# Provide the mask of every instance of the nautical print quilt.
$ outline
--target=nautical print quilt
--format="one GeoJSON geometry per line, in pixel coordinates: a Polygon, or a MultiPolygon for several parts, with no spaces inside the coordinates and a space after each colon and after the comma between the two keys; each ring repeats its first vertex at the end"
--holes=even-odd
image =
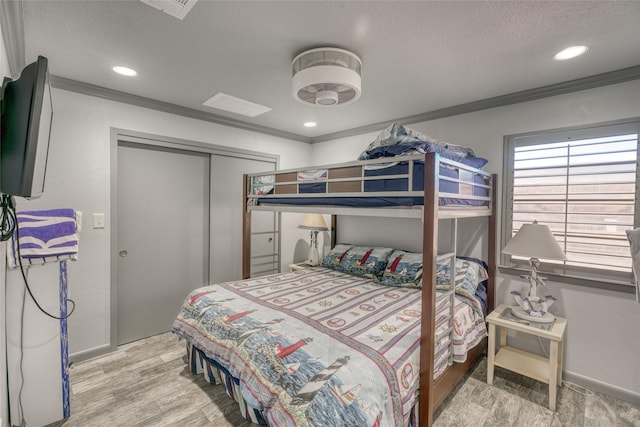
{"type": "MultiPolygon", "coordinates": [[[[187,340],[237,380],[242,398],[249,407],[258,409],[270,426],[407,426],[416,400],[419,377],[419,347],[421,304],[421,289],[382,286],[368,279],[319,267],[253,279],[208,286],[193,291],[186,299],[173,327],[174,332],[187,340]]],[[[486,333],[483,320],[473,322],[470,317],[453,324],[482,324],[482,329],[471,334],[480,340],[486,333]]],[[[467,308],[465,316],[475,316],[468,304],[457,304],[467,308]]],[[[472,345],[463,334],[453,339],[472,345]]]]}

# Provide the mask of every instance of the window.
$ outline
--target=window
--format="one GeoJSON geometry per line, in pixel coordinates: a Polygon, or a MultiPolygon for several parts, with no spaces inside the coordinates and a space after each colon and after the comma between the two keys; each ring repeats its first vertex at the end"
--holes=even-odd
{"type": "MultiPolygon", "coordinates": [[[[625,231],[639,226],[638,189],[638,137],[640,122],[633,122],[564,131],[539,133],[528,135],[511,136],[506,139],[505,168],[505,216],[502,247],[515,234],[522,224],[537,221],[549,226],[568,259],[563,262],[544,260],[542,269],[561,276],[596,278],[630,283],[632,276],[630,250],[625,231]]],[[[510,260],[505,254],[503,264],[513,263],[517,265],[527,261],[514,257],[510,260]]]]}

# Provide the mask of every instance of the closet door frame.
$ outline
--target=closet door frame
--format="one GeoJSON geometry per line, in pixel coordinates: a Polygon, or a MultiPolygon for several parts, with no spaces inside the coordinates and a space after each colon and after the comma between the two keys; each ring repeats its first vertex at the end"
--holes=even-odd
{"type": "MultiPolygon", "coordinates": [[[[110,131],[110,220],[111,225],[109,250],[110,258],[110,351],[116,351],[118,340],[118,300],[117,296],[118,280],[118,198],[117,190],[118,186],[118,148],[119,142],[129,142],[157,147],[163,147],[196,152],[210,155],[210,164],[212,164],[211,156],[222,156],[261,161],[273,164],[275,169],[279,168],[280,155],[271,154],[196,141],[170,137],[112,127],[110,131]]],[[[213,189],[210,184],[210,197],[213,189]]],[[[210,165],[210,180],[212,174],[210,165]]],[[[276,229],[280,230],[279,223],[276,229]]],[[[280,246],[280,237],[277,242],[280,246]]],[[[209,239],[209,249],[211,244],[209,239]]]]}

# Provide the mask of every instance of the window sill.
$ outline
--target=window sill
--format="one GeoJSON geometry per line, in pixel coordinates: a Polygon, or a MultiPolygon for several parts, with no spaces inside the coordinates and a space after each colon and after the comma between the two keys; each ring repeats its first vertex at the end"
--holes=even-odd
{"type": "MultiPolygon", "coordinates": [[[[635,294],[635,286],[628,282],[605,278],[600,277],[596,278],[583,276],[576,276],[552,273],[553,272],[537,271],[541,276],[546,278],[550,281],[607,290],[633,294],[635,294]]],[[[526,268],[522,268],[517,266],[509,266],[499,265],[498,269],[501,274],[521,276],[530,274],[531,270],[526,268]]]]}

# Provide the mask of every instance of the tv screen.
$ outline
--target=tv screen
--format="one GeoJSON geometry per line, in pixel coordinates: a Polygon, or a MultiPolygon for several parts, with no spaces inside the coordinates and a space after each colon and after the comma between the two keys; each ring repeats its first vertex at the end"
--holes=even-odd
{"type": "Polygon", "coordinates": [[[49,82],[47,58],[39,56],[36,62],[26,66],[17,80],[5,79],[2,90],[0,156],[0,193],[28,198],[37,198],[43,194],[53,111],[49,82]]]}

